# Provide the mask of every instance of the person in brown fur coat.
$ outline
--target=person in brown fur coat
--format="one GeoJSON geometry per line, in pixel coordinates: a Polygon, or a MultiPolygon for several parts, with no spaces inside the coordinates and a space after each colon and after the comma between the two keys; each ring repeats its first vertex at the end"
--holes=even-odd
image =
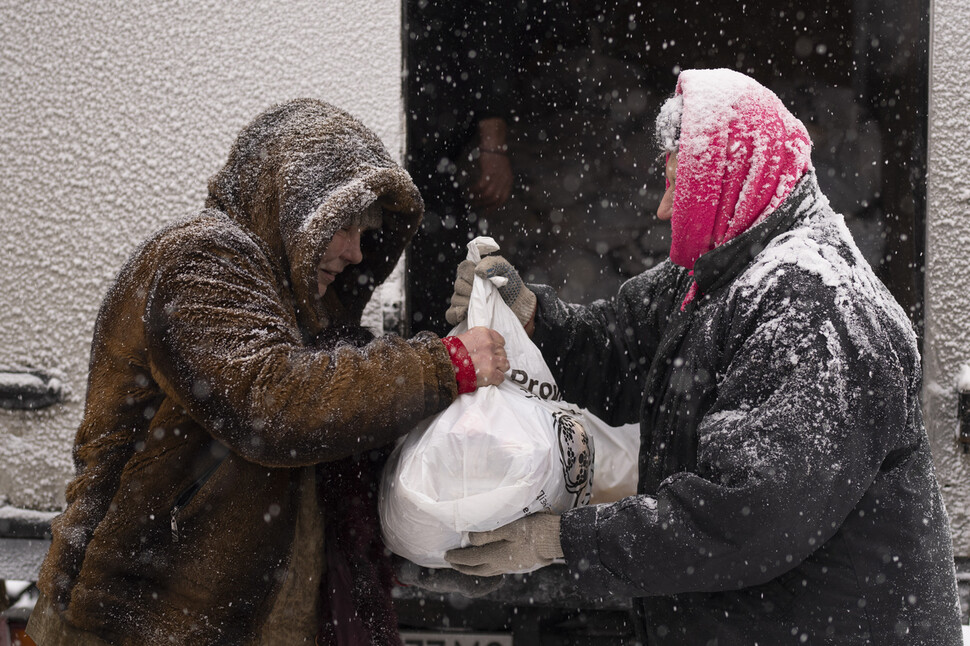
{"type": "Polygon", "coordinates": [[[391,571],[377,524],[375,487],[388,444],[477,385],[500,382],[508,365],[500,334],[478,327],[458,337],[373,335],[359,325],[365,302],[391,272],[422,217],[423,201],[407,173],[392,161],[379,139],[356,119],[327,103],[302,98],[267,110],[241,132],[223,169],[211,178],[205,210],[156,232],[134,252],[105,298],[95,327],[85,411],[74,445],[76,476],[66,489],[67,510],[53,522],[53,541],[38,582],[42,595],[27,630],[39,645],[109,644],[116,645],[192,644],[401,643],[390,598],[391,571]]]}

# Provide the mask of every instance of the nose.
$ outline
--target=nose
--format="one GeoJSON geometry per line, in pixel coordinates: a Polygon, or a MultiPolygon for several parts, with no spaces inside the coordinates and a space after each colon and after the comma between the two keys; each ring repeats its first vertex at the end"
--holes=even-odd
{"type": "Polygon", "coordinates": [[[349,236],[346,247],[342,256],[347,263],[352,264],[357,264],[361,262],[363,257],[361,249],[361,233],[359,229],[355,229],[349,236]]]}
{"type": "Polygon", "coordinates": [[[669,221],[672,216],[672,206],[674,189],[673,185],[669,186],[664,194],[657,211],[657,216],[660,221],[669,221]]]}

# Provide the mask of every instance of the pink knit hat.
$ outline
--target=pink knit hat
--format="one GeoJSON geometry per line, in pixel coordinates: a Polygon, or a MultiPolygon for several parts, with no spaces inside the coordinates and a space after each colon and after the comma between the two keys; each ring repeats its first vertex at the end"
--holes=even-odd
{"type": "MultiPolygon", "coordinates": [[[[676,181],[671,218],[672,235],[670,258],[675,263],[690,270],[701,255],[725,243],[761,221],[781,204],[804,174],[811,169],[811,141],[803,124],[789,112],[775,94],[749,77],[727,69],[685,70],[679,76],[676,93],[683,96],[676,181]]],[[[695,285],[684,304],[694,296],[695,285]]]]}

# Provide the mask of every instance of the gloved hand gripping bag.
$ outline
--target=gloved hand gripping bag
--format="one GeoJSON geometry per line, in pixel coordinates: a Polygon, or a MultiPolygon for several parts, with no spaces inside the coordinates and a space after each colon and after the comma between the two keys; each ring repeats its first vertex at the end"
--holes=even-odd
{"type": "MultiPolygon", "coordinates": [[[[450,332],[454,335],[476,326],[487,326],[503,335],[511,368],[502,385],[483,387],[461,396],[444,411],[425,420],[398,442],[387,462],[382,478],[379,505],[384,542],[391,551],[425,568],[450,567],[443,557],[447,550],[467,545],[467,532],[492,530],[538,510],[557,513],[588,503],[592,492],[594,447],[583,412],[558,400],[559,390],[540,353],[490,280],[475,277],[467,320],[450,332]]],[[[498,249],[491,238],[477,238],[469,243],[469,258],[477,262],[481,255],[498,249]]]]}

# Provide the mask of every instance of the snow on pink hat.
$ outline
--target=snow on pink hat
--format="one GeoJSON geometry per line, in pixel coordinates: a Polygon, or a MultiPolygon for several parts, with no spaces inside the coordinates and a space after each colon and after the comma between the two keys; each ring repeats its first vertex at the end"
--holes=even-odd
{"type": "Polygon", "coordinates": [[[727,69],[685,70],[679,76],[676,91],[683,99],[680,127],[677,171],[671,221],[672,233],[670,259],[677,264],[691,270],[700,256],[734,238],[762,220],[782,203],[804,174],[811,169],[811,141],[803,124],[789,112],[775,94],[746,75],[727,69]]]}

